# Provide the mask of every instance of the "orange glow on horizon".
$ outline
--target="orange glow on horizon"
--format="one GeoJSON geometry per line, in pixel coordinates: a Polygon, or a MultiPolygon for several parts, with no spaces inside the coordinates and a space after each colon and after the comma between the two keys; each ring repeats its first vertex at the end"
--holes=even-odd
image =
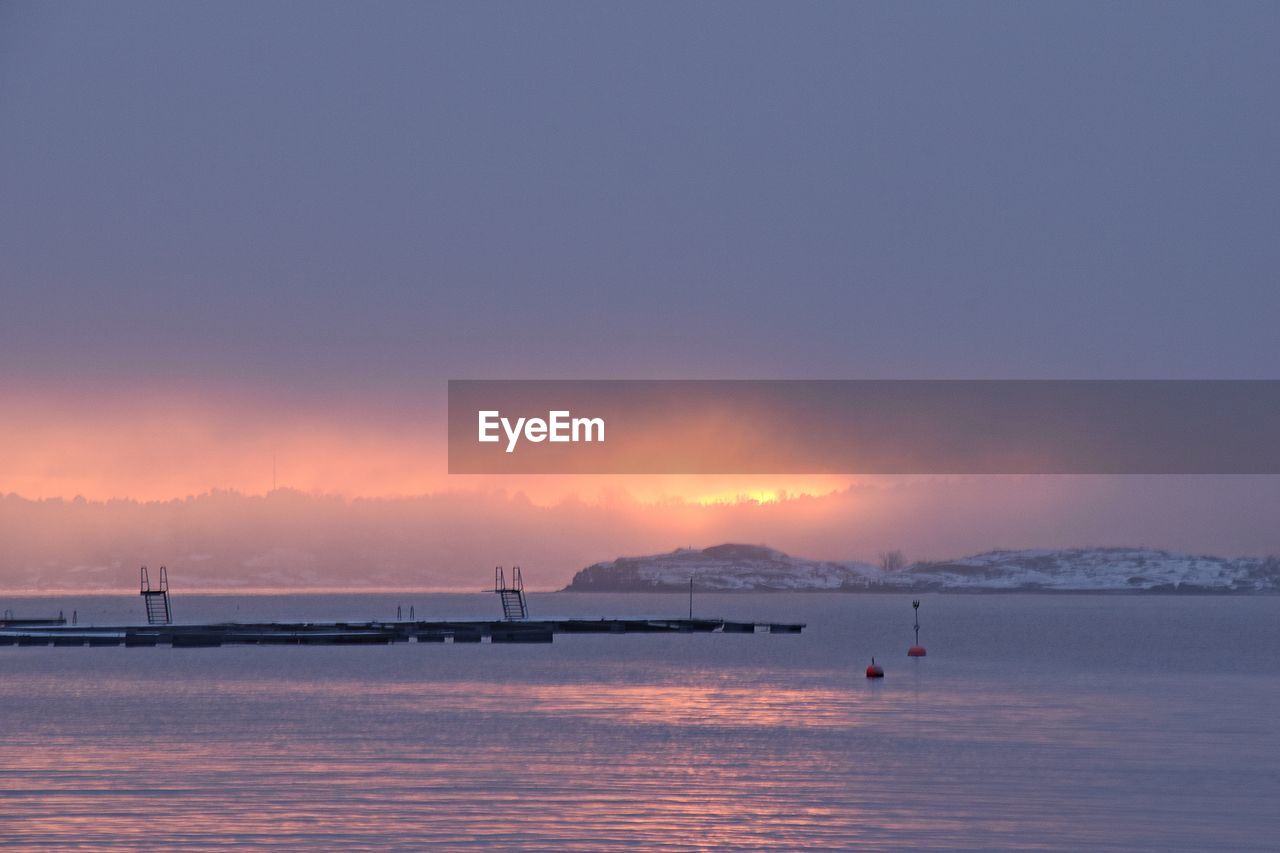
{"type": "Polygon", "coordinates": [[[571,500],[600,504],[632,503],[645,504],[684,503],[700,507],[741,504],[770,504],[801,497],[817,497],[848,488],[854,478],[842,476],[652,475],[448,475],[444,424],[361,403],[292,405],[229,395],[84,393],[78,394],[0,393],[5,418],[0,423],[0,494],[13,493],[32,499],[66,499],[162,501],[222,490],[264,495],[276,487],[349,498],[394,498],[463,491],[519,493],[535,505],[548,506],[571,500]]]}

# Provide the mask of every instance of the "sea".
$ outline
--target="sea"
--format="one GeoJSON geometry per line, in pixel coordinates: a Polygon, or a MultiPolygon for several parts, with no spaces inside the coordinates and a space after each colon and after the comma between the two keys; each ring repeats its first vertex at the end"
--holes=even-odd
{"type": "MultiPolygon", "coordinates": [[[[807,624],[803,634],[562,635],[543,645],[440,644],[334,647],[108,648],[0,647],[0,844],[26,848],[661,850],[818,849],[1277,850],[1280,846],[1280,596],[920,595],[922,659],[906,657],[914,638],[910,595],[774,594],[695,595],[695,616],[807,624]],[[873,656],[885,678],[864,677],[873,656]]],[[[497,618],[493,594],[378,593],[314,595],[175,595],[175,622],[368,619],[417,618],[497,618]]],[[[530,595],[531,617],[687,616],[690,601],[683,595],[546,593],[530,595]]],[[[138,596],[59,595],[4,598],[0,607],[21,614],[74,613],[80,625],[141,621],[138,596]]]]}

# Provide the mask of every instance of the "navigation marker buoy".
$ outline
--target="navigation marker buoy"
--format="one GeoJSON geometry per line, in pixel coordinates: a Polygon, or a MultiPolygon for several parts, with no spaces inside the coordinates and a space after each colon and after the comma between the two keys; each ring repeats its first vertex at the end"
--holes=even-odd
{"type": "Polygon", "coordinates": [[[884,678],[884,672],[883,668],[876,664],[873,656],[871,663],[866,670],[866,677],[870,679],[873,678],[884,678]]]}
{"type": "Polygon", "coordinates": [[[915,644],[908,649],[907,655],[910,657],[924,657],[927,653],[925,648],[919,644],[919,632],[918,611],[920,604],[920,600],[913,600],[913,609],[915,613],[915,623],[914,627],[915,633],[915,644]]]}

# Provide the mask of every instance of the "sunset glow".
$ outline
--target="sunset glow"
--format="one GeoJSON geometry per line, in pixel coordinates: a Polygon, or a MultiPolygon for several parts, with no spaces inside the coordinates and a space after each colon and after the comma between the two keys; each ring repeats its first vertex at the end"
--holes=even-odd
{"type": "Polygon", "coordinates": [[[459,2],[0,1],[0,811],[3,845],[22,850],[446,850],[505,851],[1270,849],[1276,847],[1280,458],[1280,240],[1280,3],[459,2]]]}
{"type": "Polygon", "coordinates": [[[743,502],[772,503],[789,497],[818,496],[849,486],[853,477],[792,475],[786,477],[663,475],[447,475],[442,423],[410,416],[381,400],[289,403],[268,398],[228,394],[196,395],[188,393],[56,394],[50,392],[12,391],[0,394],[0,406],[12,415],[0,423],[0,490],[31,498],[125,499],[159,501],[201,494],[213,489],[265,495],[274,485],[304,492],[366,498],[400,497],[463,490],[520,492],[540,506],[575,498],[598,502],[625,498],[644,503],[679,501],[702,506],[743,502]]]}

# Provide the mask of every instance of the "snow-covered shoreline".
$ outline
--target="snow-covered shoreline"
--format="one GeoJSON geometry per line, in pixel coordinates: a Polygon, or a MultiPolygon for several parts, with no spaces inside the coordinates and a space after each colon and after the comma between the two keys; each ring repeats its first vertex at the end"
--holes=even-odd
{"type": "Polygon", "coordinates": [[[1239,557],[1235,558],[1184,554],[1149,548],[1094,548],[994,551],[953,560],[914,563],[892,571],[860,561],[822,561],[799,558],[762,546],[728,544],[702,549],[680,549],[664,554],[621,558],[592,565],[578,572],[565,590],[574,592],[671,591],[687,590],[691,579],[699,591],[996,592],[1166,592],[1255,593],[1280,592],[1280,558],[1239,557]]]}

